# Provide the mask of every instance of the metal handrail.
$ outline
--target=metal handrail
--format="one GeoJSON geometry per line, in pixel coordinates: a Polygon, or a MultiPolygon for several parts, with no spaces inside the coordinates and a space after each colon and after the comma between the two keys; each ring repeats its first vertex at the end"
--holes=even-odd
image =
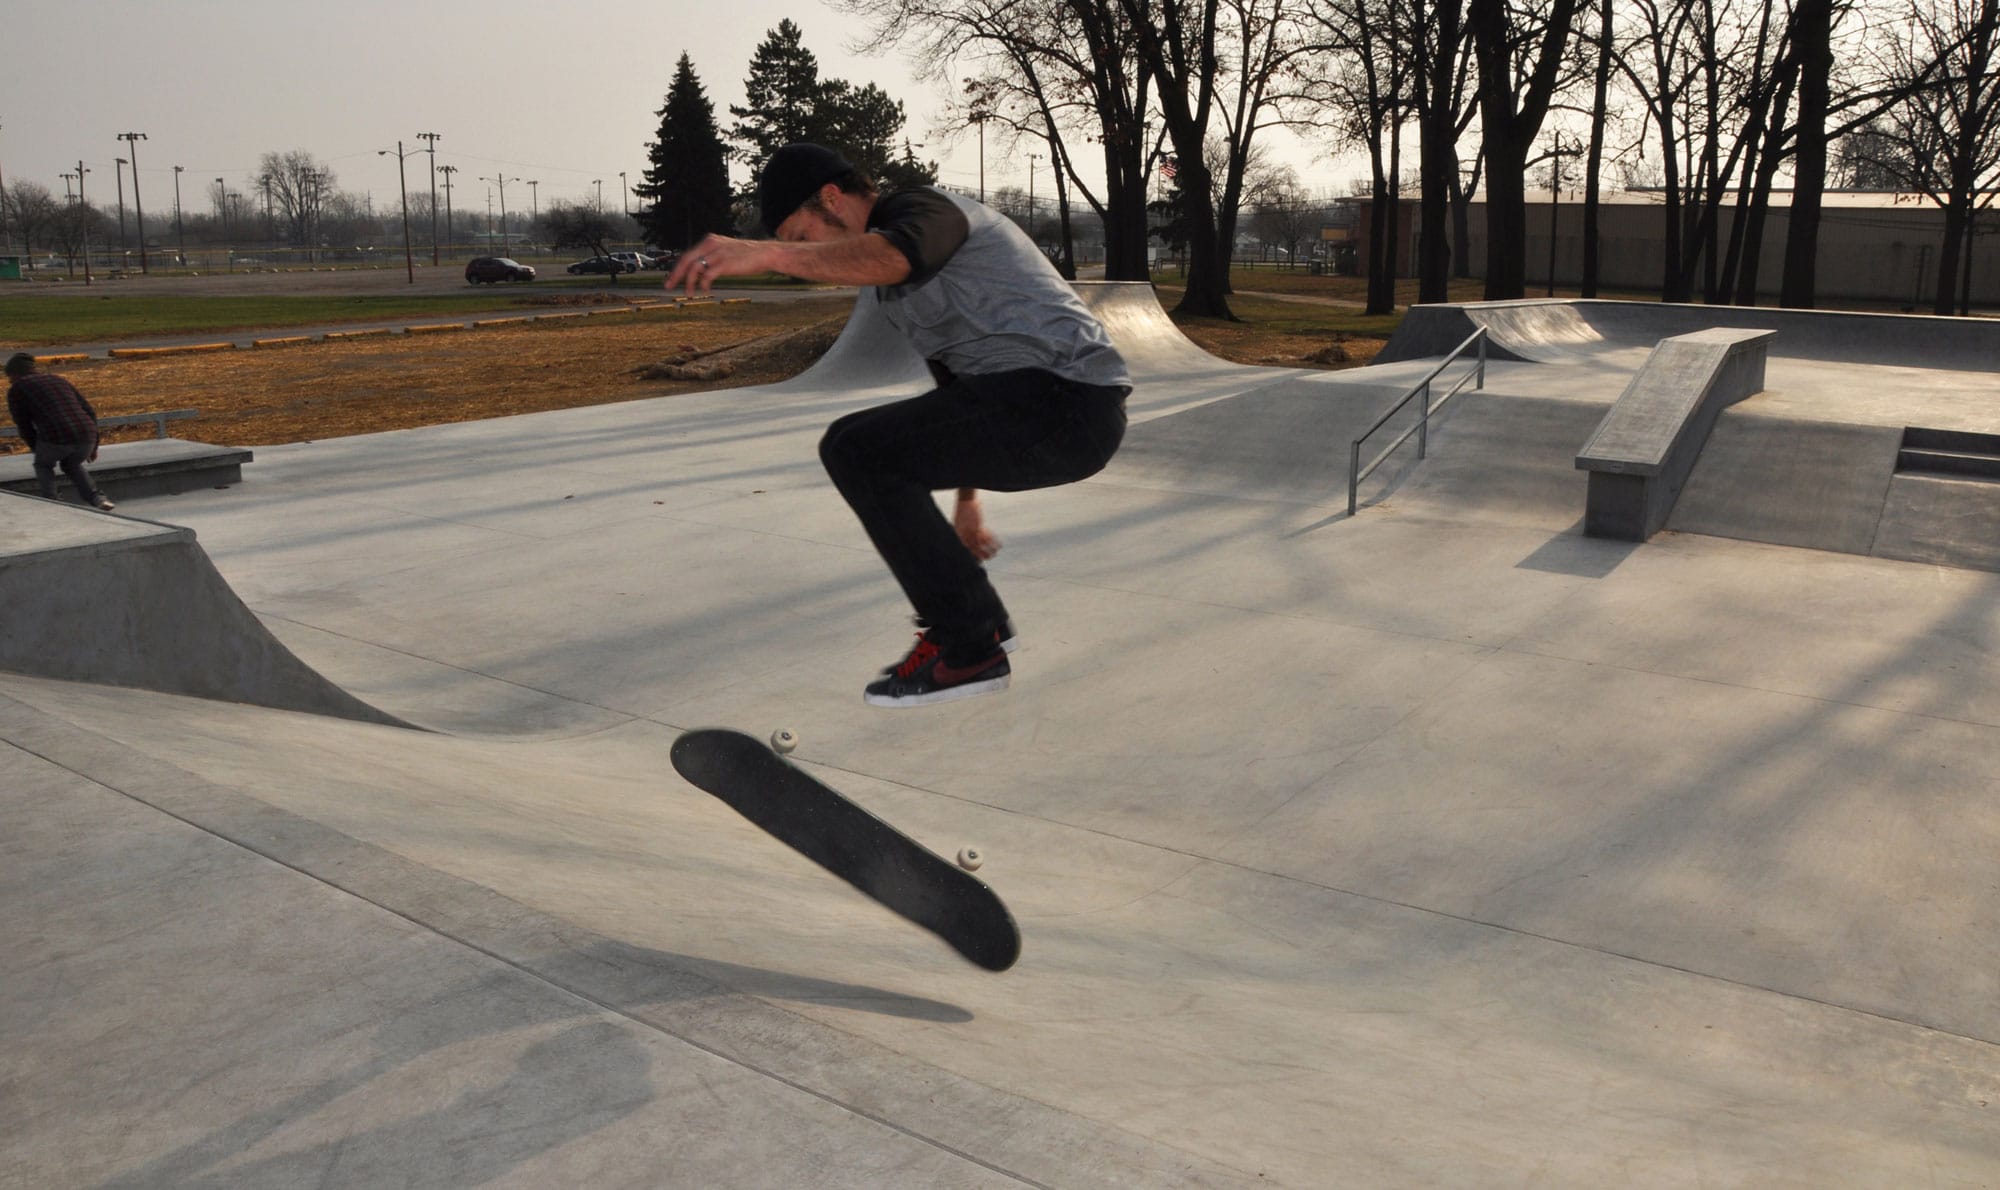
{"type": "Polygon", "coordinates": [[[1475,388],[1483,389],[1487,362],[1487,331],[1480,326],[1407,392],[1366,431],[1351,443],[1348,513],[1350,517],[1357,514],[1359,484],[1414,434],[1418,436],[1418,459],[1426,457],[1429,419],[1433,412],[1440,410],[1463,389],[1468,380],[1476,381],[1475,388]],[[1424,398],[1417,424],[1406,430],[1363,468],[1360,464],[1360,453],[1364,442],[1420,394],[1424,398]],[[1429,398],[1433,381],[1475,344],[1478,350],[1477,364],[1467,375],[1462,377],[1433,405],[1429,398]]]}

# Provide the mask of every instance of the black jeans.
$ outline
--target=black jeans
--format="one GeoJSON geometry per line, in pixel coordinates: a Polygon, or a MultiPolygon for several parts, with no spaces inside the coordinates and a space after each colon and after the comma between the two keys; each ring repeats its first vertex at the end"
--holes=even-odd
{"type": "Polygon", "coordinates": [[[57,499],[57,487],[54,475],[58,466],[74,488],[77,498],[83,503],[94,506],[101,497],[85,466],[94,445],[56,442],[44,438],[38,440],[34,448],[33,470],[42,496],[49,499],[57,499]]]}
{"type": "Polygon", "coordinates": [[[968,663],[990,640],[1007,613],[978,559],[966,548],[931,493],[955,487],[1017,492],[1079,481],[1100,471],[1114,454],[1124,434],[1126,388],[1081,385],[1037,369],[957,377],[928,394],[846,415],[831,424],[820,444],[821,461],[913,605],[954,663],[968,663]]]}

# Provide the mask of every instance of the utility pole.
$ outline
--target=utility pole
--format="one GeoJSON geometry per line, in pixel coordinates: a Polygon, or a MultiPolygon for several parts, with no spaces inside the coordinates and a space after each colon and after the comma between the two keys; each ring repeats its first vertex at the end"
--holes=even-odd
{"type": "Polygon", "coordinates": [[[503,245],[503,255],[509,242],[509,234],[507,230],[507,218],[504,189],[506,183],[511,181],[516,182],[521,181],[520,177],[510,178],[497,174],[492,178],[482,176],[480,180],[494,183],[499,188],[500,222],[503,245]]]}
{"type": "Polygon", "coordinates": [[[596,209],[601,214],[603,207],[601,193],[602,179],[596,179],[592,181],[596,188],[596,209]]]}
{"type": "Polygon", "coordinates": [[[128,163],[125,157],[116,157],[115,162],[120,232],[119,241],[121,250],[129,250],[129,240],[126,229],[122,179],[124,168],[128,163]]]}
{"type": "MultiPolygon", "coordinates": [[[[273,177],[267,172],[259,178],[266,201],[267,228],[266,226],[267,239],[275,250],[276,243],[272,196],[273,177]]],[[[301,187],[310,184],[309,179],[301,178],[301,187]]],[[[302,194],[298,199],[302,206],[308,200],[302,194]]]]}
{"type": "Polygon", "coordinates": [[[78,206],[78,214],[82,236],[85,278],[87,287],[93,283],[88,236],[88,208],[83,196],[84,192],[84,178],[88,171],[85,167],[83,161],[79,159],[77,174],[78,206]]]}
{"type": "Polygon", "coordinates": [[[1027,229],[1031,242],[1035,237],[1034,227],[1035,219],[1035,204],[1034,200],[1036,163],[1042,155],[1030,152],[1028,156],[1030,164],[1028,199],[1028,206],[1027,229]]]}
{"type": "Polygon", "coordinates": [[[418,138],[429,142],[427,150],[430,156],[431,224],[433,267],[440,265],[437,218],[437,195],[435,151],[436,140],[441,139],[441,135],[433,132],[416,133],[418,138]]]}
{"type": "Polygon", "coordinates": [[[214,179],[216,187],[218,212],[224,243],[226,264],[229,271],[233,273],[233,263],[234,253],[230,241],[228,219],[228,194],[226,182],[222,176],[214,179]]]}
{"type": "Polygon", "coordinates": [[[128,142],[134,181],[134,199],[141,260],[142,274],[149,272],[142,202],[140,193],[139,172],[136,157],[136,142],[147,138],[146,133],[134,132],[119,133],[117,138],[128,142]]]}
{"type": "Polygon", "coordinates": [[[459,168],[453,165],[448,164],[437,167],[438,172],[445,175],[446,214],[446,242],[452,242],[453,238],[452,227],[452,205],[451,200],[452,178],[459,168]]]}
{"type": "MultiPolygon", "coordinates": [[[[7,225],[7,210],[9,201],[4,182],[4,175],[0,175],[0,228],[7,225]]],[[[32,253],[24,230],[23,253],[23,259],[31,258],[32,253]]],[[[0,240],[1,244],[5,240],[0,240]]]]}
{"type": "Polygon", "coordinates": [[[184,268],[186,264],[185,241],[180,188],[180,175],[185,171],[182,165],[173,165],[175,192],[175,222],[180,263],[184,268]]]}
{"type": "Polygon", "coordinates": [[[621,182],[621,213],[629,220],[629,185],[626,171],[620,171],[619,175],[621,182]]]}
{"type": "Polygon", "coordinates": [[[531,229],[539,223],[538,207],[538,180],[528,180],[526,184],[531,188],[531,229]]]}
{"type": "Polygon", "coordinates": [[[984,127],[987,120],[991,118],[990,113],[979,111],[972,116],[978,127],[979,159],[979,201],[983,204],[986,200],[986,195],[984,161],[984,127]]]}
{"type": "MultiPolygon", "coordinates": [[[[404,163],[406,156],[403,146],[403,142],[399,139],[395,153],[398,158],[399,168],[399,190],[401,194],[402,221],[405,241],[407,283],[414,284],[414,266],[412,253],[408,212],[406,175],[404,163]]],[[[378,155],[389,155],[389,150],[378,151],[378,155]]]]}

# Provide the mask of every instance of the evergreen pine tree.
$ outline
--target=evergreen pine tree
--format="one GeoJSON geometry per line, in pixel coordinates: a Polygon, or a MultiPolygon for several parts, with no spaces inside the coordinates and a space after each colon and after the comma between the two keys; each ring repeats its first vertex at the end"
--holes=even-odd
{"type": "Polygon", "coordinates": [[[820,80],[816,57],[803,46],[800,28],[786,19],[756,48],[745,83],[746,106],[729,108],[738,121],[731,133],[748,165],[751,191],[771,153],[788,143],[807,140],[832,148],[889,189],[935,182],[937,164],[918,161],[906,143],[900,156],[895,147],[906,119],[903,105],[872,83],[857,88],[843,79],[820,80]]]}
{"type": "Polygon", "coordinates": [[[772,153],[787,144],[803,140],[824,142],[818,120],[823,94],[816,57],[803,47],[801,29],[787,18],[756,48],[745,83],[746,106],[729,108],[738,121],[729,135],[742,146],[741,154],[749,169],[750,189],[754,192],[756,179],[772,153]]]}
{"type": "Polygon", "coordinates": [[[635,193],[651,204],[636,214],[651,244],[674,249],[686,248],[712,232],[726,233],[734,229],[726,148],[716,123],[713,106],[695,73],[689,56],[682,54],[663,106],[656,113],[661,119],[657,138],[649,147],[649,167],[635,193]]]}

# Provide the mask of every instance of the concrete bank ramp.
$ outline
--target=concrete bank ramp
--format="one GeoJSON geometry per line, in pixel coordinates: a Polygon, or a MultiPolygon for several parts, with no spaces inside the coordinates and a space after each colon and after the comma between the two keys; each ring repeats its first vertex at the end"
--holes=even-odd
{"type": "Polygon", "coordinates": [[[157,691],[405,727],[413,725],[357,699],[320,675],[278,641],[232,591],[195,539],[194,531],[9,493],[0,496],[0,671],[157,691]]]}
{"type": "Polygon", "coordinates": [[[1444,355],[1480,327],[1487,329],[1491,358],[1543,363],[1569,363],[1613,352],[1651,349],[1662,338],[1710,328],[1770,329],[1778,332],[1770,356],[1851,363],[2000,372],[2000,326],[1987,321],[1938,317],[1670,303],[1552,299],[1515,301],[1429,304],[1412,307],[1377,360],[1391,362],[1444,355]]]}
{"type": "MultiPolygon", "coordinates": [[[[1124,356],[1136,383],[1131,412],[1140,417],[1164,407],[1179,408],[1222,391],[1237,391],[1258,379],[1288,374],[1289,370],[1240,365],[1211,355],[1181,332],[1160,304],[1152,284],[1145,282],[1073,282],[1073,287],[1124,356]]],[[[839,338],[827,353],[797,377],[756,391],[785,394],[840,392],[887,395],[922,392],[933,383],[924,362],[884,316],[869,291],[863,289],[839,338]]]]}

